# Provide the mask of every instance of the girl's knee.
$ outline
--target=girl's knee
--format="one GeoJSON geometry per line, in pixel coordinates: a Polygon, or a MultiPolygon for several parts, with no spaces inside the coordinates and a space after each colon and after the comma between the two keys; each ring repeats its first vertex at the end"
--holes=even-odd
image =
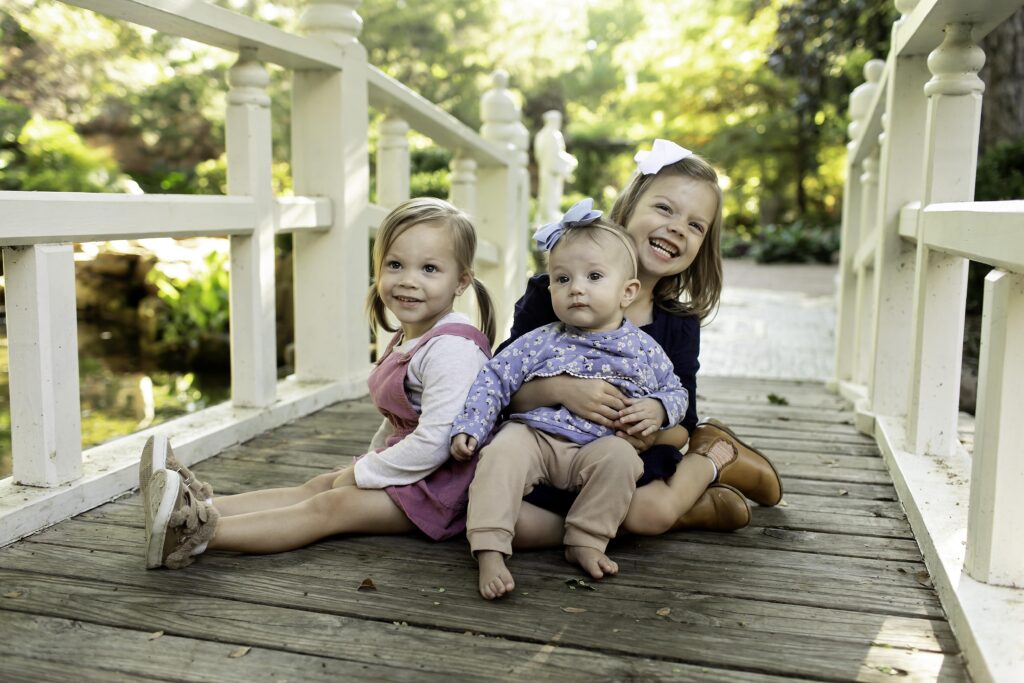
{"type": "Polygon", "coordinates": [[[337,472],[328,472],[315,476],[300,486],[312,495],[315,495],[329,490],[332,488],[334,480],[338,474],[337,472]]]}
{"type": "Polygon", "coordinates": [[[318,493],[311,498],[307,502],[314,514],[326,521],[344,518],[351,510],[353,488],[348,487],[330,488],[318,493]]]}
{"type": "Polygon", "coordinates": [[[659,535],[670,530],[678,519],[678,515],[672,505],[667,501],[655,498],[645,498],[635,496],[622,526],[628,532],[640,535],[659,535]]]}

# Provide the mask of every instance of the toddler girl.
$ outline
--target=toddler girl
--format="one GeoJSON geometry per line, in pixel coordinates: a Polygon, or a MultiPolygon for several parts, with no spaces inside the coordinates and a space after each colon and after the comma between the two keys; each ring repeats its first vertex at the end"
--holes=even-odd
{"type": "MultiPolygon", "coordinates": [[[[535,235],[542,249],[549,250],[550,297],[559,322],[548,324],[519,337],[483,367],[470,390],[465,408],[452,425],[452,456],[467,460],[490,434],[513,392],[531,378],[561,375],[602,378],[630,398],[619,419],[625,432],[642,437],[678,423],[686,411],[688,398],[663,350],[655,341],[622,316],[639,291],[634,243],[620,228],[602,220],[589,199],[575,205],[559,223],[545,226],[535,235]]],[[[480,567],[479,592],[487,599],[497,598],[515,587],[504,561],[511,554],[514,528],[523,497],[540,481],[580,492],[565,518],[566,557],[597,578],[618,568],[603,552],[626,514],[642,465],[631,443],[614,435],[614,430],[567,411],[563,406],[542,406],[523,413],[514,413],[481,453],[480,464],[470,489],[467,536],[480,567]]]]}
{"type": "Polygon", "coordinates": [[[145,446],[140,463],[140,482],[146,515],[146,567],[182,568],[207,549],[254,553],[273,553],[299,548],[319,539],[341,533],[401,533],[418,529],[437,541],[463,532],[467,491],[476,462],[449,459],[449,427],[461,408],[478,369],[488,360],[494,333],[494,319],[490,296],[471,270],[477,240],[468,216],[446,202],[430,198],[412,199],[395,208],[382,223],[372,252],[376,281],[368,294],[367,309],[374,325],[395,332],[385,313],[389,310],[400,323],[398,332],[369,376],[370,394],[384,418],[367,451],[353,466],[319,475],[302,485],[213,498],[211,489],[176,462],[165,437],[152,437],[145,446]],[[453,311],[453,300],[471,286],[475,289],[485,336],[464,316],[453,311]]]}

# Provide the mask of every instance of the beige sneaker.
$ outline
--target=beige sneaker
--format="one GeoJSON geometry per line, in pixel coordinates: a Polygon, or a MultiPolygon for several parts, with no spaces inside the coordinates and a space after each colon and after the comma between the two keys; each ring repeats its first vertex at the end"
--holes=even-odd
{"type": "Polygon", "coordinates": [[[217,510],[210,504],[198,498],[195,493],[177,473],[167,469],[158,469],[152,475],[147,485],[144,501],[147,519],[151,521],[146,530],[146,568],[167,567],[173,569],[185,568],[194,561],[194,551],[208,543],[213,537],[219,517],[217,510]]]}
{"type": "Polygon", "coordinates": [[[165,469],[177,472],[197,497],[206,502],[212,501],[212,488],[209,484],[198,479],[190,470],[175,459],[172,448],[166,436],[154,435],[149,437],[143,449],[139,467],[139,485],[143,500],[147,498],[147,488],[153,473],[158,470],[165,469]]]}

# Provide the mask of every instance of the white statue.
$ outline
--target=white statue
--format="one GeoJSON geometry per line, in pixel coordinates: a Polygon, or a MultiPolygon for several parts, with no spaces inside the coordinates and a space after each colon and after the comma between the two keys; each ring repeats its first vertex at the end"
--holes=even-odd
{"type": "Polygon", "coordinates": [[[538,168],[538,185],[537,224],[545,224],[558,221],[563,214],[560,207],[565,181],[578,165],[577,159],[565,151],[565,142],[561,132],[562,114],[557,110],[549,110],[543,114],[544,127],[536,134],[534,141],[534,153],[538,168]]]}

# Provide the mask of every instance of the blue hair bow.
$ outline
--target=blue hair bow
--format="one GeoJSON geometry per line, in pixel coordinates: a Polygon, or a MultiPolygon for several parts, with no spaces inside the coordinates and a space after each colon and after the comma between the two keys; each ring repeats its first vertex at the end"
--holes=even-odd
{"type": "Polygon", "coordinates": [[[559,222],[545,225],[540,228],[534,233],[533,237],[540,251],[550,251],[558,241],[565,229],[589,225],[603,215],[601,211],[593,210],[593,198],[585,198],[575,204],[567,211],[559,222]]]}

